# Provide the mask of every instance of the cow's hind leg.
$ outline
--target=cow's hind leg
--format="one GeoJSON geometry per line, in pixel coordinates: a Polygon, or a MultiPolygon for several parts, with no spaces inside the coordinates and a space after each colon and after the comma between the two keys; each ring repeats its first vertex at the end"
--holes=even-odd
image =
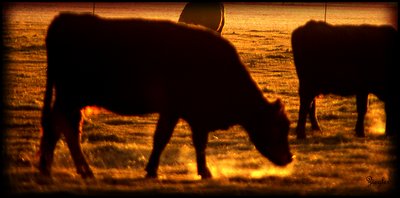
{"type": "Polygon", "coordinates": [[[360,93],[356,95],[357,111],[358,114],[356,126],[355,129],[357,138],[358,137],[363,137],[365,136],[364,131],[364,121],[367,110],[368,102],[368,93],[360,93]]]}
{"type": "Polygon", "coordinates": [[[60,134],[61,134],[59,130],[56,130],[54,122],[57,118],[55,117],[58,115],[54,115],[53,111],[49,111],[44,114],[42,120],[42,133],[40,145],[40,154],[39,169],[41,174],[45,175],[50,176],[51,172],[51,167],[53,160],[54,152],[56,145],[56,144],[60,138],[60,134]]]}
{"type": "Polygon", "coordinates": [[[179,118],[176,116],[164,113],[161,113],[153,139],[153,149],[149,159],[149,161],[145,169],[147,173],[146,177],[149,178],[156,178],[157,176],[157,172],[159,164],[160,157],[162,152],[166,146],[169,141],[171,137],[176,124],[179,118]]]}
{"type": "Polygon", "coordinates": [[[314,130],[321,131],[321,129],[319,125],[319,124],[316,114],[316,100],[315,97],[312,101],[309,114],[310,118],[311,126],[313,131],[314,130]]]}
{"type": "Polygon", "coordinates": [[[55,108],[60,113],[58,126],[61,127],[73,160],[76,168],[77,173],[81,175],[82,178],[92,178],[94,177],[93,173],[88,164],[86,160],[82,151],[80,142],[81,134],[81,127],[82,117],[81,112],[79,108],[62,107],[58,108],[56,105],[55,108]]]}
{"type": "Polygon", "coordinates": [[[208,133],[206,130],[202,130],[196,127],[192,127],[192,138],[194,145],[196,153],[196,157],[198,174],[203,178],[201,179],[207,179],[212,177],[212,175],[207,166],[205,153],[206,147],[208,140],[208,133]]]}
{"type": "Polygon", "coordinates": [[[385,103],[386,123],[386,128],[385,132],[386,136],[393,136],[399,133],[400,131],[400,103],[399,105],[400,99],[396,100],[391,100],[391,97],[389,102],[389,100],[385,103]]]}
{"type": "Polygon", "coordinates": [[[300,107],[299,112],[298,121],[296,129],[297,139],[305,139],[306,137],[305,131],[306,121],[307,115],[310,110],[311,104],[314,99],[314,97],[313,96],[309,94],[304,94],[301,90],[300,93],[300,107]]]}

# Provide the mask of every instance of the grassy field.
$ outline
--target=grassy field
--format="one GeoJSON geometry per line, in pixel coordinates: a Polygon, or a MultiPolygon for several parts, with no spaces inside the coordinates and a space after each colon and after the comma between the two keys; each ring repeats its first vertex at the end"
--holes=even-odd
{"type": "Polygon", "coordinates": [[[292,57],[290,41],[291,30],[283,29],[255,29],[251,28],[229,29],[229,20],[222,36],[235,45],[242,59],[268,100],[272,101],[279,97],[283,100],[291,123],[289,138],[291,149],[296,156],[296,160],[285,168],[278,168],[258,153],[245,132],[240,126],[234,126],[229,129],[210,133],[207,154],[208,164],[214,176],[211,180],[202,181],[196,174],[196,167],[194,149],[192,145],[190,127],[182,120],[178,123],[171,140],[161,158],[159,173],[160,179],[144,179],[146,165],[152,146],[152,137],[158,117],[157,113],[143,116],[120,116],[104,110],[91,114],[86,111],[82,137],[82,148],[95,175],[95,179],[83,180],[76,173],[69,151],[63,139],[57,143],[52,179],[40,177],[37,168],[40,131],[40,118],[45,88],[46,54],[44,42],[48,21],[40,20],[25,22],[9,20],[3,34],[5,49],[3,60],[5,64],[4,79],[5,103],[4,147],[5,154],[4,165],[5,180],[8,184],[10,194],[58,193],[91,195],[132,194],[187,194],[210,195],[220,194],[249,195],[271,194],[286,195],[296,194],[303,195],[359,195],[382,194],[392,192],[396,185],[393,174],[398,169],[394,165],[396,158],[396,148],[392,139],[386,138],[383,133],[385,124],[384,104],[373,95],[369,96],[369,108],[366,118],[366,138],[356,138],[354,130],[357,115],[354,97],[340,97],[332,95],[320,96],[317,100],[317,113],[324,132],[312,132],[307,124],[307,140],[296,140],[294,130],[296,126],[299,103],[297,78],[292,57]]]}

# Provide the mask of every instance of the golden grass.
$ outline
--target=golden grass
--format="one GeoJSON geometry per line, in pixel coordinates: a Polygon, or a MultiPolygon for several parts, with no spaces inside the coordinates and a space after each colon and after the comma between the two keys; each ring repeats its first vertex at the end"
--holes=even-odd
{"type": "Polygon", "coordinates": [[[208,164],[215,178],[211,180],[201,181],[197,175],[194,150],[191,140],[190,128],[183,120],[178,123],[171,141],[162,155],[158,180],[144,179],[144,171],[152,146],[152,137],[158,117],[157,113],[143,116],[119,116],[107,111],[100,110],[95,114],[86,113],[82,137],[82,147],[90,165],[93,169],[96,179],[83,180],[76,174],[72,160],[64,140],[59,141],[56,149],[52,180],[38,175],[36,154],[39,148],[40,126],[40,113],[43,102],[45,83],[46,56],[44,47],[44,39],[47,22],[27,23],[18,23],[10,19],[4,33],[5,52],[4,57],[6,69],[5,73],[6,117],[4,129],[6,180],[10,185],[9,193],[16,194],[65,192],[63,193],[96,195],[119,194],[153,195],[158,194],[189,194],[208,195],[215,194],[252,195],[256,194],[303,195],[329,194],[346,195],[362,195],[387,193],[394,189],[395,183],[392,175],[396,169],[393,164],[396,159],[395,148],[391,140],[383,136],[384,120],[383,103],[370,95],[370,106],[366,119],[366,138],[356,138],[353,131],[356,119],[355,102],[354,97],[322,96],[317,99],[317,111],[323,132],[311,132],[307,123],[307,134],[309,138],[305,140],[295,140],[294,129],[296,125],[299,101],[297,93],[298,82],[292,59],[290,41],[290,31],[282,30],[273,30],[225,29],[223,35],[235,45],[242,59],[268,100],[272,101],[279,97],[284,101],[292,125],[289,140],[292,151],[296,156],[296,160],[286,168],[278,168],[258,153],[241,127],[235,126],[226,131],[222,130],[210,134],[207,155],[208,164]],[[369,184],[367,180],[369,176],[376,180],[391,180],[385,184],[369,184]]]}

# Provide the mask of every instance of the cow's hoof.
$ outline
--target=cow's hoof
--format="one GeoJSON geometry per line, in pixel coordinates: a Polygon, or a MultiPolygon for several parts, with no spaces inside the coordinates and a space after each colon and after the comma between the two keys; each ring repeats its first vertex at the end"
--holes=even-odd
{"type": "Polygon", "coordinates": [[[297,137],[298,140],[302,140],[306,139],[306,135],[304,134],[298,134],[297,137]]]}
{"type": "Polygon", "coordinates": [[[297,127],[296,130],[297,139],[306,139],[306,136],[305,129],[301,127],[297,127]]]}
{"type": "Polygon", "coordinates": [[[54,181],[52,176],[48,174],[44,174],[40,173],[36,175],[35,176],[34,178],[36,183],[40,185],[46,185],[53,184],[54,181]]]}
{"type": "Polygon", "coordinates": [[[94,179],[95,177],[93,173],[91,172],[92,173],[88,173],[84,175],[82,175],[83,180],[84,179],[94,179]]]}
{"type": "Polygon", "coordinates": [[[39,170],[41,175],[45,177],[51,177],[51,173],[49,169],[45,168],[40,168],[39,170]]]}
{"type": "Polygon", "coordinates": [[[91,179],[95,178],[93,172],[92,171],[89,171],[85,172],[81,172],[77,174],[80,174],[83,179],[91,179]]]}
{"type": "Polygon", "coordinates": [[[147,173],[145,177],[145,178],[152,179],[157,179],[158,177],[157,173],[147,173]]]}
{"type": "Polygon", "coordinates": [[[212,179],[212,175],[203,175],[205,176],[201,176],[202,181],[203,180],[212,179]]]}
{"type": "Polygon", "coordinates": [[[387,137],[394,137],[395,135],[396,134],[392,131],[385,131],[386,138],[387,137]]]}
{"type": "Polygon", "coordinates": [[[365,134],[363,133],[358,133],[357,131],[356,136],[357,137],[361,138],[365,137],[365,134]]]}
{"type": "Polygon", "coordinates": [[[209,179],[213,178],[212,177],[212,176],[211,172],[207,169],[206,170],[199,174],[200,175],[202,180],[209,179]]]}
{"type": "Polygon", "coordinates": [[[314,131],[317,131],[322,132],[321,128],[318,126],[312,126],[312,128],[310,128],[314,131]]]}

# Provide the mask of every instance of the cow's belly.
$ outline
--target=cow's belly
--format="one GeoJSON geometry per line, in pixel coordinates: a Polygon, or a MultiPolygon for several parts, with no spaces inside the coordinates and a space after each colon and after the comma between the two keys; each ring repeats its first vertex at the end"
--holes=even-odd
{"type": "Polygon", "coordinates": [[[163,111],[168,106],[167,101],[169,101],[166,94],[166,89],[162,83],[157,82],[154,79],[151,84],[145,81],[140,83],[136,76],[132,75],[132,77],[123,80],[117,79],[122,77],[111,78],[109,77],[102,80],[92,79],[89,81],[75,85],[73,89],[63,90],[65,96],[68,96],[69,103],[77,103],[80,107],[89,106],[99,106],[115,113],[129,115],[151,113],[163,111]],[[70,97],[75,96],[77,97],[70,97]]]}
{"type": "Polygon", "coordinates": [[[161,112],[169,106],[166,102],[167,101],[166,96],[159,93],[151,92],[151,89],[146,91],[140,91],[141,94],[137,93],[130,93],[128,92],[111,95],[106,97],[101,101],[99,101],[99,105],[100,105],[107,109],[116,113],[123,114],[143,114],[148,113],[161,112]]]}

